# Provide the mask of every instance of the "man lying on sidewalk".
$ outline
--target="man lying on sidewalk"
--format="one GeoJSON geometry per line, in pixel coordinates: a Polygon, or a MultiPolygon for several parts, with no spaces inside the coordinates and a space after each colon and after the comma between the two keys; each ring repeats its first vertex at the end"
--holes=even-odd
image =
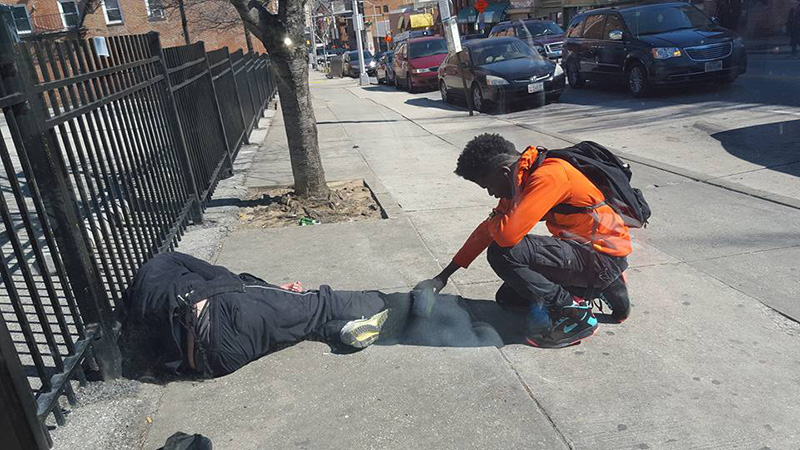
{"type": "Polygon", "coordinates": [[[213,265],[188,255],[174,252],[157,255],[143,265],[134,278],[125,298],[126,314],[123,334],[130,333],[126,342],[133,342],[132,352],[146,352],[139,357],[146,359],[150,366],[211,377],[226,375],[284,345],[295,343],[310,337],[320,338],[329,342],[340,342],[356,348],[363,348],[375,342],[383,331],[384,335],[405,325],[411,307],[409,294],[385,294],[375,291],[334,291],[324,285],[318,290],[303,291],[299,283],[276,286],[248,274],[234,274],[223,267],[213,265]]]}
{"type": "Polygon", "coordinates": [[[433,287],[437,292],[443,288],[452,274],[460,268],[466,268],[488,246],[487,259],[494,271],[505,282],[496,293],[497,303],[507,306],[524,306],[530,308],[529,324],[526,341],[533,346],[555,348],[574,344],[594,333],[598,323],[591,311],[591,303],[573,295],[594,287],[601,293],[600,297],[611,309],[613,318],[620,322],[627,318],[630,306],[622,272],[627,268],[626,256],[632,251],[629,232],[622,218],[610,207],[604,204],[604,195],[591,181],[567,161],[555,158],[537,160],[538,150],[530,146],[521,155],[509,141],[496,134],[482,134],[469,141],[458,160],[455,173],[487,190],[490,195],[501,200],[488,218],[479,225],[447,267],[433,279],[421,283],[417,287],[433,287]],[[528,235],[539,220],[544,220],[553,236],[528,235]],[[556,212],[555,208],[564,204],[580,208],[596,206],[591,212],[556,212]],[[593,270],[586,270],[593,260],[593,270]]]}

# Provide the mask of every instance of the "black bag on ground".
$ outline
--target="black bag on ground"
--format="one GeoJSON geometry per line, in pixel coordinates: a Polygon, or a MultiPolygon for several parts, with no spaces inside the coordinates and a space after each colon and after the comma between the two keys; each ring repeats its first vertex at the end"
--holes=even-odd
{"type": "MultiPolygon", "coordinates": [[[[559,158],[567,161],[587,177],[605,196],[605,203],[614,209],[622,218],[628,227],[639,228],[645,227],[651,214],[651,210],[641,191],[631,186],[630,181],[632,174],[629,164],[623,162],[609,150],[601,145],[590,141],[583,141],[572,147],[562,149],[550,150],[539,148],[539,155],[536,163],[537,167],[545,158],[559,158]]],[[[585,212],[583,208],[578,208],[563,204],[555,206],[554,211],[561,213],[568,213],[585,212]]]]}
{"type": "Polygon", "coordinates": [[[189,435],[182,432],[177,432],[168,438],[164,446],[157,450],[212,450],[213,446],[211,440],[200,434],[189,435]]]}

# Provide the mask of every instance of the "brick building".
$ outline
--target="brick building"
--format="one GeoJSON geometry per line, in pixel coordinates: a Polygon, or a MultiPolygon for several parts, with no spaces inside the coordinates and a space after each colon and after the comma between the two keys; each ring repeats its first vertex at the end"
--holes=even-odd
{"type": "MultiPolygon", "coordinates": [[[[85,12],[82,29],[87,37],[146,33],[152,31],[159,32],[163,47],[185,45],[180,16],[172,0],[88,0],[25,0],[16,2],[4,1],[12,10],[17,30],[21,36],[49,33],[67,33],[77,30],[80,23],[80,13],[85,12]]],[[[233,6],[224,0],[211,1],[194,4],[187,1],[186,15],[191,42],[204,41],[208,51],[226,46],[232,51],[243,49],[247,51],[244,29],[233,6]],[[209,26],[210,18],[218,18],[221,26],[209,26]]],[[[264,52],[264,48],[255,37],[252,42],[255,51],[264,52]]]]}

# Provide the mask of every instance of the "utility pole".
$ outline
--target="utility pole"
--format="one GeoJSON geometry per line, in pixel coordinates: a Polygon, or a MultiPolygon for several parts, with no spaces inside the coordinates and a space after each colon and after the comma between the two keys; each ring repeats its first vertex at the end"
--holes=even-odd
{"type": "Polygon", "coordinates": [[[313,69],[317,69],[317,63],[316,40],[316,20],[314,17],[313,7],[313,3],[310,3],[307,11],[310,22],[311,51],[312,53],[311,61],[313,69]]]}
{"type": "Polygon", "coordinates": [[[359,60],[360,71],[359,84],[363,86],[365,85],[369,85],[369,78],[366,71],[363,49],[361,32],[362,28],[362,19],[358,7],[358,0],[352,0],[352,8],[354,28],[357,40],[357,48],[359,60]]]}
{"type": "Polygon", "coordinates": [[[463,66],[467,63],[463,60],[464,54],[462,50],[459,31],[457,25],[457,21],[456,17],[452,16],[450,10],[450,0],[439,0],[439,7],[440,13],[449,51],[456,54],[458,59],[459,71],[461,75],[462,86],[465,93],[470,116],[472,116],[474,108],[472,101],[472,97],[468,89],[463,66]]]}

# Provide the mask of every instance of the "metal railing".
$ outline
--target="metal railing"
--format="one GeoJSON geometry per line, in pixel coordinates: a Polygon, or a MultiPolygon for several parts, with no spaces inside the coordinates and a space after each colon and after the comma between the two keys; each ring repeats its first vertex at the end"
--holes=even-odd
{"type": "MultiPolygon", "coordinates": [[[[276,91],[267,56],[220,49],[207,54],[202,43],[162,50],[158,34],[110,37],[106,40],[107,54],[91,40],[19,42],[6,25],[0,28],[0,104],[2,108],[0,156],[0,217],[6,230],[0,237],[0,394],[0,428],[17,430],[8,448],[47,448],[51,442],[43,421],[52,413],[58,425],[65,423],[58,399],[76,402],[71,381],[85,383],[84,369],[98,370],[105,380],[119,376],[121,360],[117,344],[118,324],[116,313],[133,274],[153,255],[174,248],[189,222],[201,222],[203,207],[220,178],[229,172],[238,152],[276,91]]],[[[0,20],[13,24],[8,8],[0,7],[0,20]]]]}

